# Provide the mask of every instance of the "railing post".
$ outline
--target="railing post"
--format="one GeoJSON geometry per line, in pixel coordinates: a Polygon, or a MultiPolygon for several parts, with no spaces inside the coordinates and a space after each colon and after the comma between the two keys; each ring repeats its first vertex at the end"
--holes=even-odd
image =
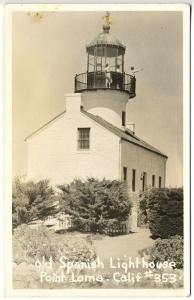
{"type": "Polygon", "coordinates": [[[74,90],[76,93],[77,89],[77,74],[75,75],[74,84],[74,90]]]}

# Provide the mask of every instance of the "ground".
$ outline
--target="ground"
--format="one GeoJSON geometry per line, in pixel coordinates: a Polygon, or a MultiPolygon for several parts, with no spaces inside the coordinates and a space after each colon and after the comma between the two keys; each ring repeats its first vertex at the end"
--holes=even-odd
{"type": "Polygon", "coordinates": [[[122,257],[124,255],[129,256],[133,259],[138,256],[138,251],[139,251],[152,246],[154,244],[154,240],[150,238],[150,234],[149,229],[145,228],[139,229],[139,231],[140,232],[117,236],[114,237],[104,236],[100,239],[95,240],[95,236],[93,241],[96,252],[99,257],[104,260],[109,259],[110,255],[114,258],[118,257],[122,257]]]}
{"type": "MultiPolygon", "coordinates": [[[[141,228],[138,232],[129,234],[111,237],[103,234],[94,234],[90,233],[86,234],[77,232],[68,232],[61,234],[52,233],[51,237],[55,245],[57,245],[58,241],[67,243],[62,246],[62,255],[64,255],[66,246],[69,247],[69,242],[75,242],[76,252],[82,254],[85,248],[86,255],[91,247],[92,247],[97,256],[103,263],[105,267],[95,270],[91,270],[85,269],[81,271],[75,271],[76,276],[83,276],[83,278],[90,276],[94,276],[95,280],[90,282],[79,281],[73,282],[70,273],[64,283],[48,282],[40,283],[40,270],[36,269],[34,262],[23,259],[18,246],[14,251],[16,251],[15,256],[20,258],[19,262],[15,259],[13,266],[13,284],[14,288],[38,288],[43,289],[47,288],[51,289],[78,288],[178,288],[182,287],[182,270],[175,270],[177,278],[179,278],[175,284],[165,283],[157,283],[151,278],[145,277],[145,272],[146,270],[141,267],[134,269],[128,269],[126,272],[121,266],[117,266],[116,269],[110,266],[110,257],[117,262],[118,258],[122,264],[126,264],[127,258],[131,258],[131,261],[135,261],[136,257],[140,256],[139,250],[140,251],[150,248],[154,244],[154,240],[150,236],[150,231],[146,228],[141,228]],[[127,276],[132,273],[136,275],[139,271],[143,276],[141,282],[133,281],[129,280],[127,276]],[[103,282],[95,281],[99,274],[103,277],[103,282]],[[127,280],[119,280],[123,273],[127,280]],[[116,281],[114,277],[115,272],[119,272],[118,276],[116,281]]],[[[59,264],[55,263],[52,269],[47,271],[49,276],[55,273],[59,275],[61,271],[59,264]]],[[[161,276],[163,271],[162,270],[156,270],[157,275],[161,276]]],[[[175,272],[172,270],[165,270],[165,272],[175,272]]],[[[73,247],[68,255],[72,255],[73,247]]]]}

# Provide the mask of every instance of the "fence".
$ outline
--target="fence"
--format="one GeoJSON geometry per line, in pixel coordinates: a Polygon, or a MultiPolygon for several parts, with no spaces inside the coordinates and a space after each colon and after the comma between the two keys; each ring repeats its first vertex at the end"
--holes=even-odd
{"type": "MultiPolygon", "coordinates": [[[[117,235],[126,234],[127,232],[127,228],[126,223],[123,223],[119,224],[114,224],[110,226],[108,226],[101,230],[96,229],[95,232],[98,233],[103,233],[113,236],[113,235],[117,235]]],[[[82,230],[83,232],[88,233],[90,232],[94,232],[91,227],[87,224],[86,224],[82,230]]]]}

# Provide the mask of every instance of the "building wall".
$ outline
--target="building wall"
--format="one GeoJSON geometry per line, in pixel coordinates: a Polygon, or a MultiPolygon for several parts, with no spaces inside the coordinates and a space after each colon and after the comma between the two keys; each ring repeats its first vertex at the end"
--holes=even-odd
{"type": "Polygon", "coordinates": [[[129,95],[125,93],[120,91],[106,90],[97,90],[95,91],[89,91],[83,92],[82,101],[83,106],[85,110],[95,115],[97,115],[103,118],[107,121],[116,126],[120,128],[122,128],[122,111],[126,112],[126,105],[129,99],[129,95]]]}
{"type": "Polygon", "coordinates": [[[83,179],[89,177],[93,177],[101,179],[104,177],[112,179],[119,179],[119,138],[93,121],[89,118],[80,112],[81,99],[81,95],[77,94],[71,94],[66,97],[66,112],[62,115],[35,134],[30,137],[27,141],[28,145],[28,169],[27,176],[31,179],[50,179],[52,184],[58,184],[71,182],[75,177],[83,179]],[[90,127],[90,150],[78,150],[77,143],[77,128],[81,127],[90,127]]]}
{"type": "Polygon", "coordinates": [[[132,169],[136,169],[136,192],[138,193],[142,188],[142,182],[141,178],[142,172],[147,172],[147,186],[150,187],[152,186],[152,175],[155,175],[155,187],[159,187],[159,176],[163,177],[162,178],[161,186],[164,187],[165,185],[166,163],[166,158],[159,155],[150,151],[122,140],[121,145],[121,178],[123,178],[123,167],[127,167],[127,182],[130,192],[132,192],[132,169]]]}

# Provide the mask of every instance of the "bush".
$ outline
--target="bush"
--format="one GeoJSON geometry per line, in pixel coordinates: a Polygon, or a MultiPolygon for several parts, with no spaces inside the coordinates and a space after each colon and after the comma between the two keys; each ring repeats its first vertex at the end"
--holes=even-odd
{"type": "Polygon", "coordinates": [[[42,219],[49,215],[52,211],[52,214],[55,213],[55,201],[56,201],[52,187],[49,184],[49,180],[42,180],[37,182],[29,181],[25,181],[23,178],[17,177],[13,179],[12,196],[12,220],[13,228],[21,224],[30,222],[34,219],[38,219],[38,218],[42,219]]]}
{"type": "Polygon", "coordinates": [[[78,237],[63,237],[51,231],[43,226],[36,229],[29,228],[29,225],[22,225],[17,227],[14,231],[13,238],[13,262],[19,264],[25,262],[29,264],[34,264],[36,260],[42,260],[43,255],[47,261],[51,256],[54,262],[58,261],[60,257],[64,255],[70,261],[76,262],[77,261],[90,261],[95,259],[96,255],[94,250],[92,246],[87,242],[83,239],[78,237]]]}
{"type": "Polygon", "coordinates": [[[140,209],[141,209],[146,221],[148,220],[150,230],[153,237],[167,238],[171,236],[178,235],[183,236],[183,188],[162,188],[160,189],[152,189],[144,193],[141,198],[140,203],[140,209]]]}
{"type": "Polygon", "coordinates": [[[112,181],[103,179],[102,181],[92,178],[90,178],[85,181],[78,180],[74,180],[71,184],[67,185],[62,185],[58,188],[62,191],[60,204],[61,210],[71,215],[75,229],[82,231],[91,232],[95,232],[106,233],[106,227],[109,226],[110,222],[121,222],[126,220],[130,212],[131,202],[128,196],[126,184],[115,180],[112,181]]]}
{"type": "Polygon", "coordinates": [[[150,249],[150,260],[156,262],[172,261],[176,263],[176,264],[175,268],[180,269],[184,268],[183,267],[183,237],[177,235],[167,239],[159,239],[156,241],[154,246],[150,249]]]}

